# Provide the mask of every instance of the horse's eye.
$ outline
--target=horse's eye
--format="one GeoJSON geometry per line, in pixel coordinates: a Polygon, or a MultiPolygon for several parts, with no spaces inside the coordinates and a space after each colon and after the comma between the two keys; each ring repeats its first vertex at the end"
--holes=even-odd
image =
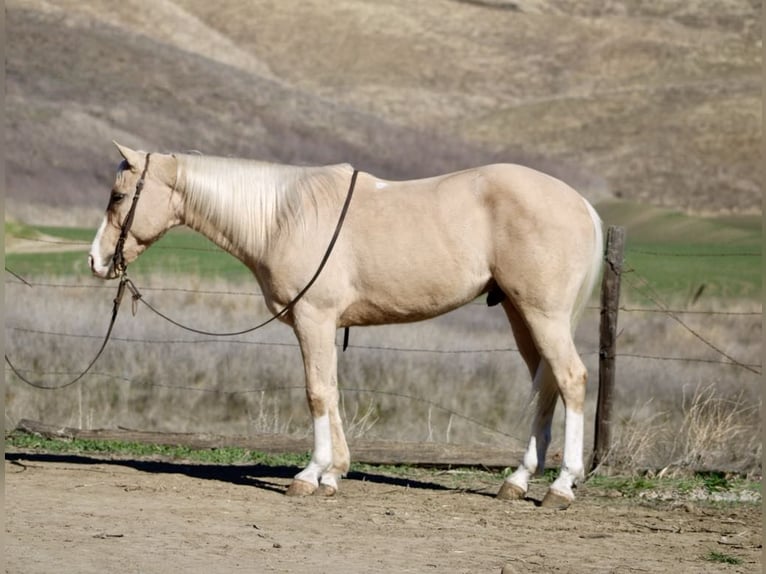
{"type": "Polygon", "coordinates": [[[115,191],[112,191],[110,199],[110,203],[112,204],[116,204],[120,202],[125,198],[126,194],[115,191]]]}

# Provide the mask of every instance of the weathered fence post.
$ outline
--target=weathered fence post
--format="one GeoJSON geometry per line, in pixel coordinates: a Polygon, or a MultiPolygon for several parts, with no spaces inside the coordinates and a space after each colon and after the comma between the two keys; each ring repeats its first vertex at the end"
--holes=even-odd
{"type": "Polygon", "coordinates": [[[625,231],[623,227],[611,226],[607,229],[605,262],[601,294],[599,364],[599,381],[594,440],[594,449],[591,470],[595,469],[606,459],[611,443],[611,421],[612,399],[616,371],[615,364],[618,310],[619,306],[620,286],[625,236],[625,231]]]}

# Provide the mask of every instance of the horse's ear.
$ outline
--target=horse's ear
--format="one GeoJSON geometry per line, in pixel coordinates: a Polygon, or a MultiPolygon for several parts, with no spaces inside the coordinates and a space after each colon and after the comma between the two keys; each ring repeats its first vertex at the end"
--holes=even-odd
{"type": "Polygon", "coordinates": [[[128,164],[134,169],[138,169],[143,159],[140,153],[132,149],[122,145],[115,141],[113,141],[119,152],[128,164]]]}

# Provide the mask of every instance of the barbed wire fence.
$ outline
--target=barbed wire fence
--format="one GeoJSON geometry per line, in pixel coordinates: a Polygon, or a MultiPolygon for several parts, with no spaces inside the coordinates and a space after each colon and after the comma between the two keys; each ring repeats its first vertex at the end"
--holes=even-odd
{"type": "MultiPolygon", "coordinates": [[[[619,312],[637,319],[654,315],[675,324],[692,336],[700,353],[686,355],[622,349],[619,344],[613,358],[700,365],[729,369],[755,376],[761,376],[762,363],[741,359],[724,349],[724,345],[690,324],[688,317],[703,318],[707,321],[753,321],[762,316],[762,311],[681,309],[666,303],[655,287],[635,269],[631,267],[630,256],[632,252],[628,247],[626,263],[623,272],[625,300],[649,301],[649,305],[619,304],[619,312]]],[[[303,388],[298,384],[277,386],[269,385],[235,389],[207,387],[203,385],[180,382],[171,384],[127,377],[124,373],[96,370],[83,380],[82,384],[89,378],[110,379],[124,384],[220,396],[251,395],[299,391],[303,388]]],[[[6,305],[23,300],[25,305],[34,305],[35,300],[63,290],[112,291],[115,285],[84,283],[26,277],[6,267],[7,277],[6,284],[24,290],[7,297],[6,305]]],[[[477,416],[413,393],[355,386],[343,388],[343,392],[390,397],[410,405],[420,403],[430,409],[441,411],[453,419],[458,419],[494,434],[520,440],[519,436],[477,416]]],[[[512,346],[497,346],[477,348],[439,348],[422,345],[372,345],[351,343],[349,350],[379,351],[397,356],[402,354],[463,356],[468,355],[518,353],[512,346]]],[[[102,335],[63,329],[44,329],[17,320],[10,324],[6,323],[6,336],[12,338],[21,334],[55,339],[88,341],[101,339],[102,335]]],[[[223,342],[215,338],[163,338],[114,336],[112,341],[149,347],[161,345],[169,346],[167,361],[172,362],[173,348],[223,342]]],[[[148,294],[167,294],[208,295],[218,298],[260,298],[260,294],[234,288],[219,289],[172,287],[141,287],[148,294]]],[[[77,373],[42,364],[37,359],[32,366],[19,365],[19,369],[26,374],[51,378],[69,376],[77,373]]],[[[724,256],[761,257],[760,253],[743,252],[690,254],[641,250],[635,250],[641,255],[663,257],[720,257],[724,256]]],[[[229,337],[224,344],[248,347],[277,348],[297,348],[297,342],[281,341],[256,341],[229,337]]],[[[71,247],[85,247],[87,243],[72,241],[52,241],[44,239],[32,239],[33,241],[50,242],[71,247]]],[[[583,355],[599,356],[599,349],[586,349],[583,355]]],[[[171,249],[201,251],[196,246],[171,249]]],[[[601,312],[601,306],[589,306],[589,311],[601,312]]],[[[6,366],[6,377],[15,378],[14,373],[6,366]]]]}

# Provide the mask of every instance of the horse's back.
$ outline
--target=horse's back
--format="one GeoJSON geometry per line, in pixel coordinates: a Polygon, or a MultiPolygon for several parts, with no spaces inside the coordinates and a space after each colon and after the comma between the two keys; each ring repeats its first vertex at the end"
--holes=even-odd
{"type": "MultiPolygon", "coordinates": [[[[537,170],[517,164],[499,163],[454,172],[438,176],[408,181],[384,181],[369,175],[366,179],[368,205],[376,220],[388,229],[437,226],[432,236],[458,236],[464,241],[484,242],[487,238],[510,233],[516,242],[527,240],[537,242],[558,241],[557,233],[591,233],[593,221],[585,198],[563,181],[537,170]]],[[[403,229],[404,238],[412,234],[403,229]]]]}
{"type": "Polygon", "coordinates": [[[401,195],[413,200],[432,201],[436,198],[444,200],[454,196],[463,199],[487,197],[487,193],[495,195],[499,201],[533,203],[538,202],[563,201],[571,205],[583,199],[579,193],[563,181],[545,173],[526,166],[510,163],[497,163],[462,170],[425,178],[402,181],[385,180],[369,174],[363,174],[367,181],[367,185],[383,196],[392,196],[401,195]]]}

